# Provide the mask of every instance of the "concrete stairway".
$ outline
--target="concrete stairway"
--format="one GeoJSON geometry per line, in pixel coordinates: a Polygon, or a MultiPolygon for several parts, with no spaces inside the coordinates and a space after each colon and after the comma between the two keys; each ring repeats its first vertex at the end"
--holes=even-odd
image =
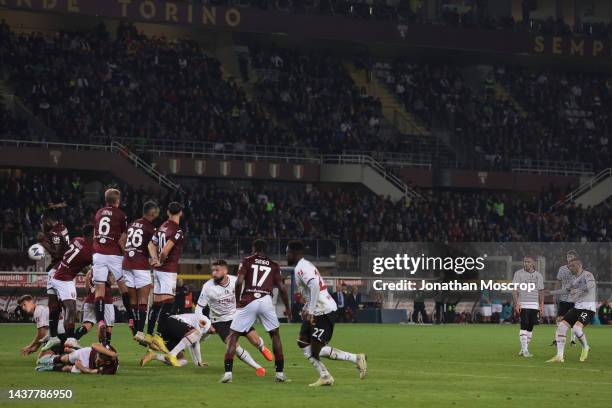
{"type": "Polygon", "coordinates": [[[400,179],[371,157],[366,155],[328,155],[322,157],[320,173],[322,182],[341,183],[360,183],[376,194],[386,197],[390,197],[393,201],[397,201],[403,198],[423,199],[416,191],[409,187],[400,179]]]}
{"type": "Polygon", "coordinates": [[[366,71],[357,69],[352,63],[345,62],[344,65],[356,85],[361,88],[364,88],[369,95],[379,99],[382,105],[382,112],[385,118],[396,128],[403,134],[429,136],[430,132],[418,119],[404,108],[404,107],[386,87],[375,78],[368,78],[366,71]]]}
{"type": "Polygon", "coordinates": [[[573,202],[577,205],[581,206],[584,208],[593,207],[600,204],[612,196],[612,168],[607,168],[596,175],[591,179],[573,191],[564,199],[554,204],[551,208],[551,210],[555,210],[573,202]]]}

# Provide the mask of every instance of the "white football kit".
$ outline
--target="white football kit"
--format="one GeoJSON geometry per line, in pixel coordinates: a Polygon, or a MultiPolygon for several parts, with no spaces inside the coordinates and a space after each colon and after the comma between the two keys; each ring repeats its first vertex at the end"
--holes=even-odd
{"type": "Polygon", "coordinates": [[[208,280],[203,286],[196,305],[204,309],[207,305],[210,309],[209,316],[213,323],[229,321],[233,320],[236,313],[236,308],[235,285],[237,280],[237,276],[227,275],[228,281],[226,286],[215,283],[213,279],[208,280]]]}
{"type": "Polygon", "coordinates": [[[336,303],[329,293],[316,267],[309,261],[303,258],[296,264],[294,269],[295,279],[298,289],[302,296],[307,302],[305,306],[309,312],[316,316],[328,314],[337,310],[336,303]],[[311,286],[314,282],[320,288],[316,299],[311,299],[311,286]]]}

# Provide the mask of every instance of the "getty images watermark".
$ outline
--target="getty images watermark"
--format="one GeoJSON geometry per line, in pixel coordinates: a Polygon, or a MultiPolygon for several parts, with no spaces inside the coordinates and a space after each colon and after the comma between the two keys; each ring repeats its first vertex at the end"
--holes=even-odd
{"type": "MultiPolygon", "coordinates": [[[[421,271],[453,272],[459,275],[472,271],[482,272],[485,268],[486,254],[480,257],[454,257],[426,256],[422,254],[416,257],[406,254],[397,254],[391,257],[373,257],[372,262],[372,272],[376,275],[381,275],[386,272],[392,271],[414,275],[421,271]]],[[[491,279],[476,282],[462,282],[455,280],[444,282],[436,282],[423,279],[419,280],[397,279],[393,281],[385,281],[381,279],[373,281],[373,288],[378,291],[474,291],[485,290],[506,291],[521,290],[536,291],[536,283],[531,282],[527,283],[499,282],[491,279]]]]}

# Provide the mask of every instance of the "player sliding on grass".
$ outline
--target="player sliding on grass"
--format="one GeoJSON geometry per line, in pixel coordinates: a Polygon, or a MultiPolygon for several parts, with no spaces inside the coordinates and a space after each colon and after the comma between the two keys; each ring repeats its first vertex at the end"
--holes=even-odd
{"type": "Polygon", "coordinates": [[[237,342],[238,336],[243,335],[250,331],[253,325],[258,318],[271,337],[272,341],[276,372],[275,381],[280,382],[287,382],[288,380],[284,373],[284,360],[281,340],[279,330],[280,326],[272,300],[272,292],[274,287],[278,288],[280,297],[285,306],[285,314],[288,318],[291,314],[287,290],[282,281],[280,269],[278,264],[265,255],[267,244],[264,240],[255,240],[253,244],[253,255],[245,258],[240,265],[235,287],[235,293],[239,293],[238,304],[238,309],[230,326],[230,333],[227,340],[227,348],[224,361],[225,373],[221,380],[222,383],[232,383],[233,360],[237,350],[237,342]]]}
{"type": "Polygon", "coordinates": [[[287,248],[287,264],[294,267],[294,274],[296,283],[301,294],[306,301],[301,313],[303,321],[297,345],[303,350],[304,355],[320,374],[319,380],[309,386],[330,386],[334,384],[334,380],[324,364],[320,361],[320,357],[325,357],[329,359],[347,361],[354,363],[359,371],[361,380],[365,378],[367,370],[367,362],[365,354],[353,354],[327,345],[332,337],[336,317],[337,305],[329,293],[315,266],[304,258],[304,244],[299,241],[290,241],[287,248]]]}
{"type": "Polygon", "coordinates": [[[530,256],[525,256],[523,260],[523,268],[515,272],[513,279],[513,284],[531,284],[535,289],[513,290],[514,309],[515,313],[520,315],[520,326],[519,337],[521,348],[519,352],[519,356],[529,358],[533,357],[528,348],[533,336],[533,329],[538,319],[538,312],[543,316],[544,304],[544,282],[543,277],[535,268],[534,258],[530,256]]]}
{"type": "MultiPolygon", "coordinates": [[[[228,274],[228,264],[223,260],[218,260],[213,263],[212,268],[212,275],[213,279],[209,280],[203,285],[196,307],[196,313],[202,313],[203,309],[207,306],[209,307],[209,315],[213,326],[222,341],[226,344],[230,331],[230,327],[236,313],[236,300],[235,291],[237,278],[228,274]]],[[[252,326],[245,336],[249,342],[259,350],[266,360],[273,361],[273,354],[264,346],[264,341],[257,333],[252,326]]],[[[236,345],[236,353],[239,359],[256,370],[256,375],[261,377],[265,376],[265,369],[252,358],[249,352],[243,349],[240,345],[236,345]]]]}
{"type": "Polygon", "coordinates": [[[566,333],[570,327],[581,345],[582,349],[579,361],[583,362],[587,360],[590,349],[583,329],[592,319],[596,310],[596,282],[593,274],[583,269],[581,259],[575,258],[569,262],[568,266],[574,277],[570,287],[570,291],[571,299],[575,302],[574,306],[563,318],[556,331],[556,337],[557,353],[555,357],[551,358],[548,362],[564,362],[564,348],[566,341],[566,333]]]}
{"type": "Polygon", "coordinates": [[[169,353],[163,354],[150,349],[142,359],[140,363],[143,366],[153,359],[158,360],[175,367],[185,366],[188,362],[184,358],[184,349],[187,348],[196,366],[204,366],[208,364],[203,361],[201,355],[200,342],[204,336],[210,333],[214,333],[210,320],[200,312],[196,312],[170,316],[167,321],[161,334],[170,349],[169,353]]]}

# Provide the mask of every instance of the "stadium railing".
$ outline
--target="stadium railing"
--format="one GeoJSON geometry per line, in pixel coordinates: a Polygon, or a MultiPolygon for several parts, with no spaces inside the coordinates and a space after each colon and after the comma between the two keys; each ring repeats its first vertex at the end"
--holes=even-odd
{"type": "Polygon", "coordinates": [[[157,180],[158,184],[162,185],[172,190],[179,190],[181,189],[180,185],[158,171],[153,166],[142,159],[128,148],[117,141],[113,141],[111,144],[111,151],[116,152],[120,154],[130,161],[131,161],[134,166],[142,169],[153,178],[157,180]]]}
{"type": "Polygon", "coordinates": [[[367,155],[352,155],[344,154],[342,155],[326,155],[322,156],[322,163],[331,164],[355,164],[368,166],[380,174],[381,176],[403,192],[405,196],[417,199],[424,199],[424,197],[415,190],[406,185],[401,179],[387,169],[372,157],[367,155]]]}
{"type": "Polygon", "coordinates": [[[372,151],[368,152],[360,151],[347,150],[342,152],[343,154],[352,155],[369,155],[378,162],[386,166],[403,168],[401,167],[423,167],[428,169],[432,169],[432,155],[424,153],[418,154],[401,153],[391,152],[378,152],[372,151]]]}
{"type": "Polygon", "coordinates": [[[591,176],[593,173],[593,166],[591,163],[559,161],[538,160],[524,159],[511,159],[511,170],[518,172],[525,172],[541,174],[548,174],[570,176],[591,176]]]}
{"type": "MultiPolygon", "coordinates": [[[[320,152],[316,149],[305,148],[276,145],[261,145],[237,143],[220,143],[179,140],[166,140],[127,138],[113,138],[113,140],[122,144],[137,152],[144,152],[161,156],[169,154],[191,157],[213,157],[227,159],[251,159],[260,160],[264,159],[279,160],[290,162],[320,162],[320,152]]],[[[91,137],[92,142],[99,144],[106,144],[108,139],[101,137],[91,137]]]]}
{"type": "Polygon", "coordinates": [[[559,201],[552,206],[551,205],[551,210],[555,210],[564,206],[572,202],[581,195],[594,187],[602,181],[607,178],[612,176],[612,168],[608,168],[603,170],[596,175],[588,181],[586,183],[582,184],[576,189],[569,193],[565,199],[559,201]]]}

